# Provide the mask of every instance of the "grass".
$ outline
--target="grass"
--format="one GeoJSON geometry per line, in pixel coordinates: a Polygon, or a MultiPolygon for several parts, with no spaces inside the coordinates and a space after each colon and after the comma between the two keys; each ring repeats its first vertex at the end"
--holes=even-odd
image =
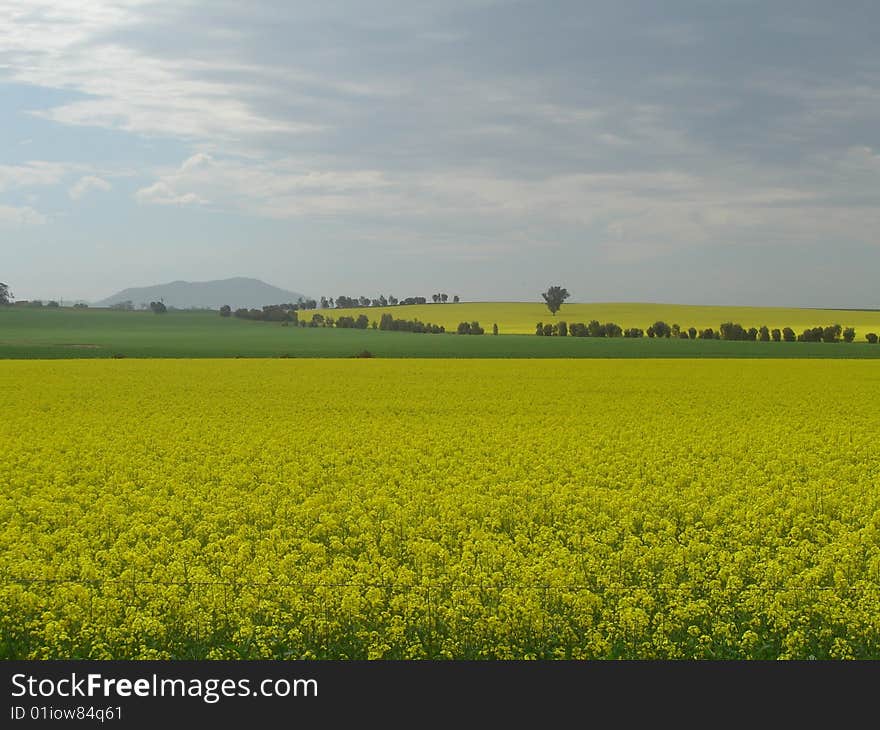
{"type": "MultiPolygon", "coordinates": [[[[365,351],[378,358],[412,357],[417,358],[880,358],[880,345],[859,344],[729,342],[712,340],[548,338],[525,335],[473,336],[416,334],[373,330],[347,330],[305,328],[219,317],[215,312],[172,312],[159,316],[149,312],[123,312],[100,309],[28,309],[0,308],[0,358],[25,359],[110,358],[120,355],[131,358],[318,357],[358,357],[365,351]]],[[[397,316],[410,318],[418,307],[398,307],[397,316]]],[[[821,317],[810,322],[829,322],[821,317]]]]}

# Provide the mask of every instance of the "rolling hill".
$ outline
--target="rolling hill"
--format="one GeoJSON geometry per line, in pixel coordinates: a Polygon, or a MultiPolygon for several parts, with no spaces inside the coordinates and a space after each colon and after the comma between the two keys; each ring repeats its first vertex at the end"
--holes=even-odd
{"type": "Polygon", "coordinates": [[[259,308],[265,305],[294,302],[305,295],[275,287],[257,279],[240,277],[227,279],[201,282],[174,281],[170,283],[144,287],[128,288],[94,304],[100,307],[104,307],[129,300],[137,307],[142,303],[148,303],[152,301],[163,301],[166,306],[183,309],[198,308],[218,309],[226,303],[233,308],[259,308]]]}

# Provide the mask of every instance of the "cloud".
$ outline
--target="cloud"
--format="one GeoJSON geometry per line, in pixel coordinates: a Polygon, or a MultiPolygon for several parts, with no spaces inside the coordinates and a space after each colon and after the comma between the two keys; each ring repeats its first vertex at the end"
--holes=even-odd
{"type": "MultiPolygon", "coordinates": [[[[660,8],[649,0],[591,5],[564,1],[564,12],[549,13],[537,2],[490,3],[468,0],[359,3],[301,0],[295,10],[281,1],[250,4],[136,0],[0,0],[0,79],[55,91],[30,97],[30,114],[70,128],[63,136],[75,139],[81,126],[116,131],[112,150],[140,165],[136,203],[228,213],[286,223],[261,230],[295,231],[300,221],[332,219],[340,239],[428,252],[434,258],[501,261],[513,251],[539,250],[562,240],[612,261],[638,262],[696,249],[749,247],[851,241],[875,247],[880,191],[875,119],[880,115],[880,72],[868,9],[862,17],[811,5],[791,21],[785,9],[731,13],[711,8],[660,8]]],[[[32,162],[0,167],[0,191],[72,182],[71,199],[102,189],[114,172],[92,167],[32,162]]]]}
{"type": "Polygon", "coordinates": [[[71,165],[42,161],[31,161],[17,165],[0,165],[0,192],[12,189],[55,185],[61,182],[71,169],[71,165]]]}
{"type": "Polygon", "coordinates": [[[0,205],[0,224],[6,224],[16,226],[42,225],[48,222],[47,217],[33,208],[28,206],[20,207],[0,205]]]}
{"type": "Polygon", "coordinates": [[[199,196],[192,192],[180,193],[175,190],[168,182],[160,180],[153,184],[137,191],[135,195],[136,200],[140,203],[164,205],[171,205],[184,206],[200,204],[207,202],[199,196]]]}
{"type": "Polygon", "coordinates": [[[113,187],[110,183],[102,178],[93,175],[89,175],[81,178],[70,188],[68,192],[71,199],[78,200],[91,191],[108,191],[113,187]]]}
{"type": "Polygon", "coordinates": [[[337,170],[315,169],[295,160],[287,159],[270,161],[231,159],[217,159],[203,152],[186,159],[176,170],[165,171],[153,184],[136,192],[137,202],[157,204],[210,204],[216,208],[238,210],[255,216],[280,219],[350,212],[387,211],[403,202],[382,173],[371,170],[337,170]]]}
{"type": "Polygon", "coordinates": [[[295,134],[317,130],[321,125],[272,115],[258,110],[254,99],[271,92],[271,84],[254,76],[255,67],[240,64],[225,54],[211,55],[210,60],[199,59],[198,55],[163,54],[140,50],[137,45],[114,39],[163,22],[172,29],[180,4],[145,0],[94,0],[88,3],[34,0],[26,4],[0,0],[0,17],[8,17],[12,22],[0,24],[0,75],[18,83],[73,92],[86,97],[32,112],[36,116],[63,124],[118,129],[143,135],[160,135],[189,140],[236,140],[262,134],[295,134]]]}

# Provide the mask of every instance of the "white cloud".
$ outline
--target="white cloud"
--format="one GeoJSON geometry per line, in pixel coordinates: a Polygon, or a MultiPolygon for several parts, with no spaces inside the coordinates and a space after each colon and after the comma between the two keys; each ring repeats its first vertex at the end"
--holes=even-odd
{"type": "Polygon", "coordinates": [[[28,206],[20,207],[0,205],[0,224],[9,224],[14,226],[41,225],[47,223],[48,218],[33,208],[28,206]]]}
{"type": "Polygon", "coordinates": [[[70,198],[74,200],[78,200],[91,191],[108,191],[113,187],[110,183],[102,178],[93,175],[89,175],[80,178],[68,191],[70,198]]]}
{"type": "Polygon", "coordinates": [[[0,165],[0,192],[11,189],[44,186],[51,186],[60,183],[70,170],[71,166],[63,164],[43,161],[30,161],[19,165],[0,165]]]}
{"type": "Polygon", "coordinates": [[[142,203],[167,204],[208,203],[226,209],[232,209],[262,217],[283,219],[309,215],[350,212],[387,211],[403,202],[382,173],[372,170],[352,170],[330,171],[288,159],[272,161],[259,160],[217,159],[204,153],[197,153],[183,162],[177,169],[163,172],[155,183],[138,191],[135,198],[142,203]]]}
{"type": "Polygon", "coordinates": [[[153,184],[137,191],[135,195],[136,200],[141,203],[165,205],[172,205],[185,206],[205,203],[206,201],[194,193],[190,192],[182,193],[177,192],[168,182],[160,180],[153,184]]]}
{"type": "Polygon", "coordinates": [[[183,7],[176,3],[144,0],[95,0],[85,3],[62,0],[32,0],[25,4],[0,0],[0,16],[10,20],[0,24],[0,74],[15,82],[78,92],[87,97],[32,113],[62,124],[114,128],[145,135],[161,135],[194,140],[238,140],[247,136],[268,133],[296,134],[321,128],[313,122],[276,118],[256,110],[252,98],[272,93],[273,81],[250,77],[248,81],[233,81],[256,67],[242,66],[229,56],[207,62],[196,57],[167,58],[108,40],[116,33],[130,31],[183,7]]]}

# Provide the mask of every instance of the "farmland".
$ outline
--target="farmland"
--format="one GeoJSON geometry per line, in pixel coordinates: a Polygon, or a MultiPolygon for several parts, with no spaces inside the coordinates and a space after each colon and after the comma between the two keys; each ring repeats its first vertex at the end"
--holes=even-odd
{"type": "MultiPolygon", "coordinates": [[[[278,323],[222,318],[213,312],[175,311],[159,316],[146,312],[99,310],[0,308],[0,358],[72,359],[125,357],[129,358],[352,357],[366,349],[376,357],[469,358],[880,358],[880,347],[863,341],[866,331],[880,332],[880,312],[815,312],[811,310],[786,310],[776,318],[794,323],[798,316],[810,326],[836,322],[857,327],[857,341],[849,344],[740,342],[699,340],[549,337],[503,334],[514,327],[517,309],[533,306],[520,303],[507,313],[511,320],[501,320],[499,336],[430,335],[371,330],[283,327],[278,323]]],[[[437,314],[448,316],[454,330],[458,317],[475,317],[490,327],[493,304],[429,305],[422,316],[420,305],[394,308],[394,316],[404,318],[424,316],[425,321],[438,321],[437,314]]],[[[644,312],[638,318],[620,319],[618,324],[637,326],[666,316],[661,304],[644,312]]],[[[712,312],[720,317],[709,325],[715,328],[726,318],[748,324],[749,319],[736,320],[739,310],[712,312]]],[[[581,312],[587,321],[594,315],[604,321],[620,314],[613,310],[581,312]]],[[[565,305],[565,318],[583,305],[565,305]]],[[[534,316],[549,321],[547,310],[534,316]]],[[[301,315],[311,317],[309,310],[301,315]]]]}
{"type": "Polygon", "coordinates": [[[0,656],[10,657],[179,658],[681,658],[880,657],[880,458],[877,453],[879,372],[874,362],[815,360],[208,360],[124,360],[0,363],[0,656]]]}
{"type": "Polygon", "coordinates": [[[590,303],[566,302],[554,319],[543,302],[473,302],[345,309],[338,311],[355,317],[362,313],[378,321],[385,311],[396,317],[414,318],[443,325],[451,331],[462,321],[478,321],[488,328],[496,322],[502,334],[534,334],[536,322],[548,322],[560,319],[569,322],[588,322],[595,319],[601,322],[614,322],[624,328],[635,327],[645,329],[655,321],[662,320],[670,324],[677,323],[683,327],[716,328],[724,321],[738,322],[745,327],[791,327],[800,332],[803,328],[838,323],[857,328],[859,340],[869,331],[880,333],[880,310],[842,310],[766,307],[705,306],[649,303],[590,303]]]}

